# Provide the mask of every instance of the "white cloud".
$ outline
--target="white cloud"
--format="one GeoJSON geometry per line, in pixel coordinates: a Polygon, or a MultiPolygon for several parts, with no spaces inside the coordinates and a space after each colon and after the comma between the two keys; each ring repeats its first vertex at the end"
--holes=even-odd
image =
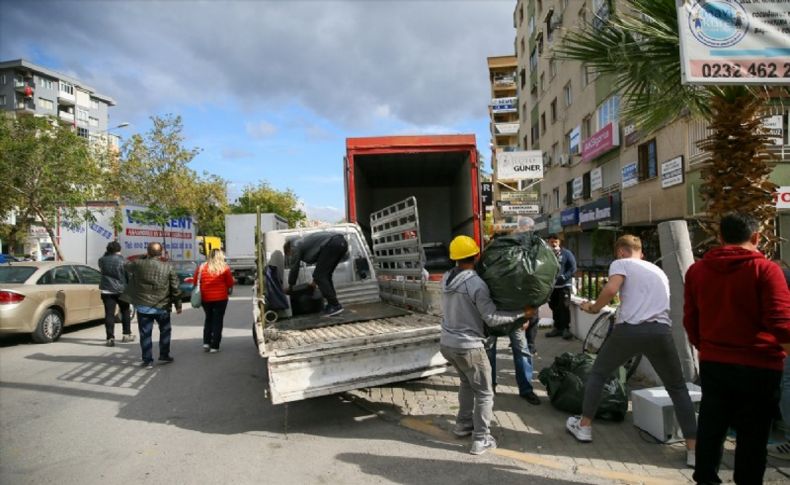
{"type": "Polygon", "coordinates": [[[303,209],[310,220],[315,220],[330,223],[336,223],[342,220],[345,216],[345,210],[330,206],[316,206],[304,205],[303,209]]]}
{"type": "Polygon", "coordinates": [[[277,131],[277,127],[273,124],[266,121],[262,121],[257,123],[246,123],[246,131],[248,135],[255,139],[264,139],[269,138],[274,135],[277,131]]]}
{"type": "Polygon", "coordinates": [[[223,149],[221,154],[223,159],[230,160],[249,158],[253,157],[255,153],[245,150],[231,147],[227,147],[223,149]]]}

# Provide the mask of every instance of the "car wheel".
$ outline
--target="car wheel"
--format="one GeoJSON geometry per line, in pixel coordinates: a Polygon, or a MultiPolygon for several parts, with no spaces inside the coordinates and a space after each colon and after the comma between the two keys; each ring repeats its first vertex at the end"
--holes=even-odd
{"type": "Polygon", "coordinates": [[[55,309],[51,308],[46,310],[40,319],[35,330],[32,335],[33,340],[38,343],[50,343],[56,341],[61,335],[63,328],[63,318],[60,312],[55,309]]]}

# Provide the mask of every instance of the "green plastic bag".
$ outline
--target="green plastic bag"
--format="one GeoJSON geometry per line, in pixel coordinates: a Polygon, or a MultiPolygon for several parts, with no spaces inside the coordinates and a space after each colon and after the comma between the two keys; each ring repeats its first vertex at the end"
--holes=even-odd
{"type": "Polygon", "coordinates": [[[478,272],[487,285],[497,309],[509,311],[521,311],[526,306],[539,307],[549,301],[559,270],[559,263],[553,251],[539,236],[530,232],[495,237],[485,250],[481,259],[478,272]]]}
{"type": "MultiPolygon", "coordinates": [[[[555,358],[554,363],[549,367],[542,369],[539,374],[539,380],[546,388],[552,405],[557,409],[571,414],[580,415],[582,411],[582,406],[584,394],[584,383],[592,368],[595,357],[589,354],[575,354],[567,352],[555,358]]],[[[621,367],[603,384],[603,396],[595,417],[599,419],[618,421],[624,420],[628,407],[628,399],[625,384],[626,380],[625,369],[621,367]]]]}

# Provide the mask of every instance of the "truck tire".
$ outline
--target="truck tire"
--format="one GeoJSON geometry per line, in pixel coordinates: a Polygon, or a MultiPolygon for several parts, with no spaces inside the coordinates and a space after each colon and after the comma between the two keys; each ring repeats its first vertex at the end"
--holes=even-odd
{"type": "Polygon", "coordinates": [[[61,335],[63,328],[63,317],[59,310],[52,308],[48,308],[43,314],[37,324],[36,328],[32,334],[32,339],[38,343],[50,343],[56,341],[61,335]]]}

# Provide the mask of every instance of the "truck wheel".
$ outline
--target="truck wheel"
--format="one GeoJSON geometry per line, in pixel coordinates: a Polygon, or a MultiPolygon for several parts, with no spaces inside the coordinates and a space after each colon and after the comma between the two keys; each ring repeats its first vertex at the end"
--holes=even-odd
{"type": "Polygon", "coordinates": [[[63,318],[58,310],[51,308],[46,310],[40,319],[32,335],[33,340],[38,343],[50,343],[56,341],[61,335],[63,328],[63,318]]]}

